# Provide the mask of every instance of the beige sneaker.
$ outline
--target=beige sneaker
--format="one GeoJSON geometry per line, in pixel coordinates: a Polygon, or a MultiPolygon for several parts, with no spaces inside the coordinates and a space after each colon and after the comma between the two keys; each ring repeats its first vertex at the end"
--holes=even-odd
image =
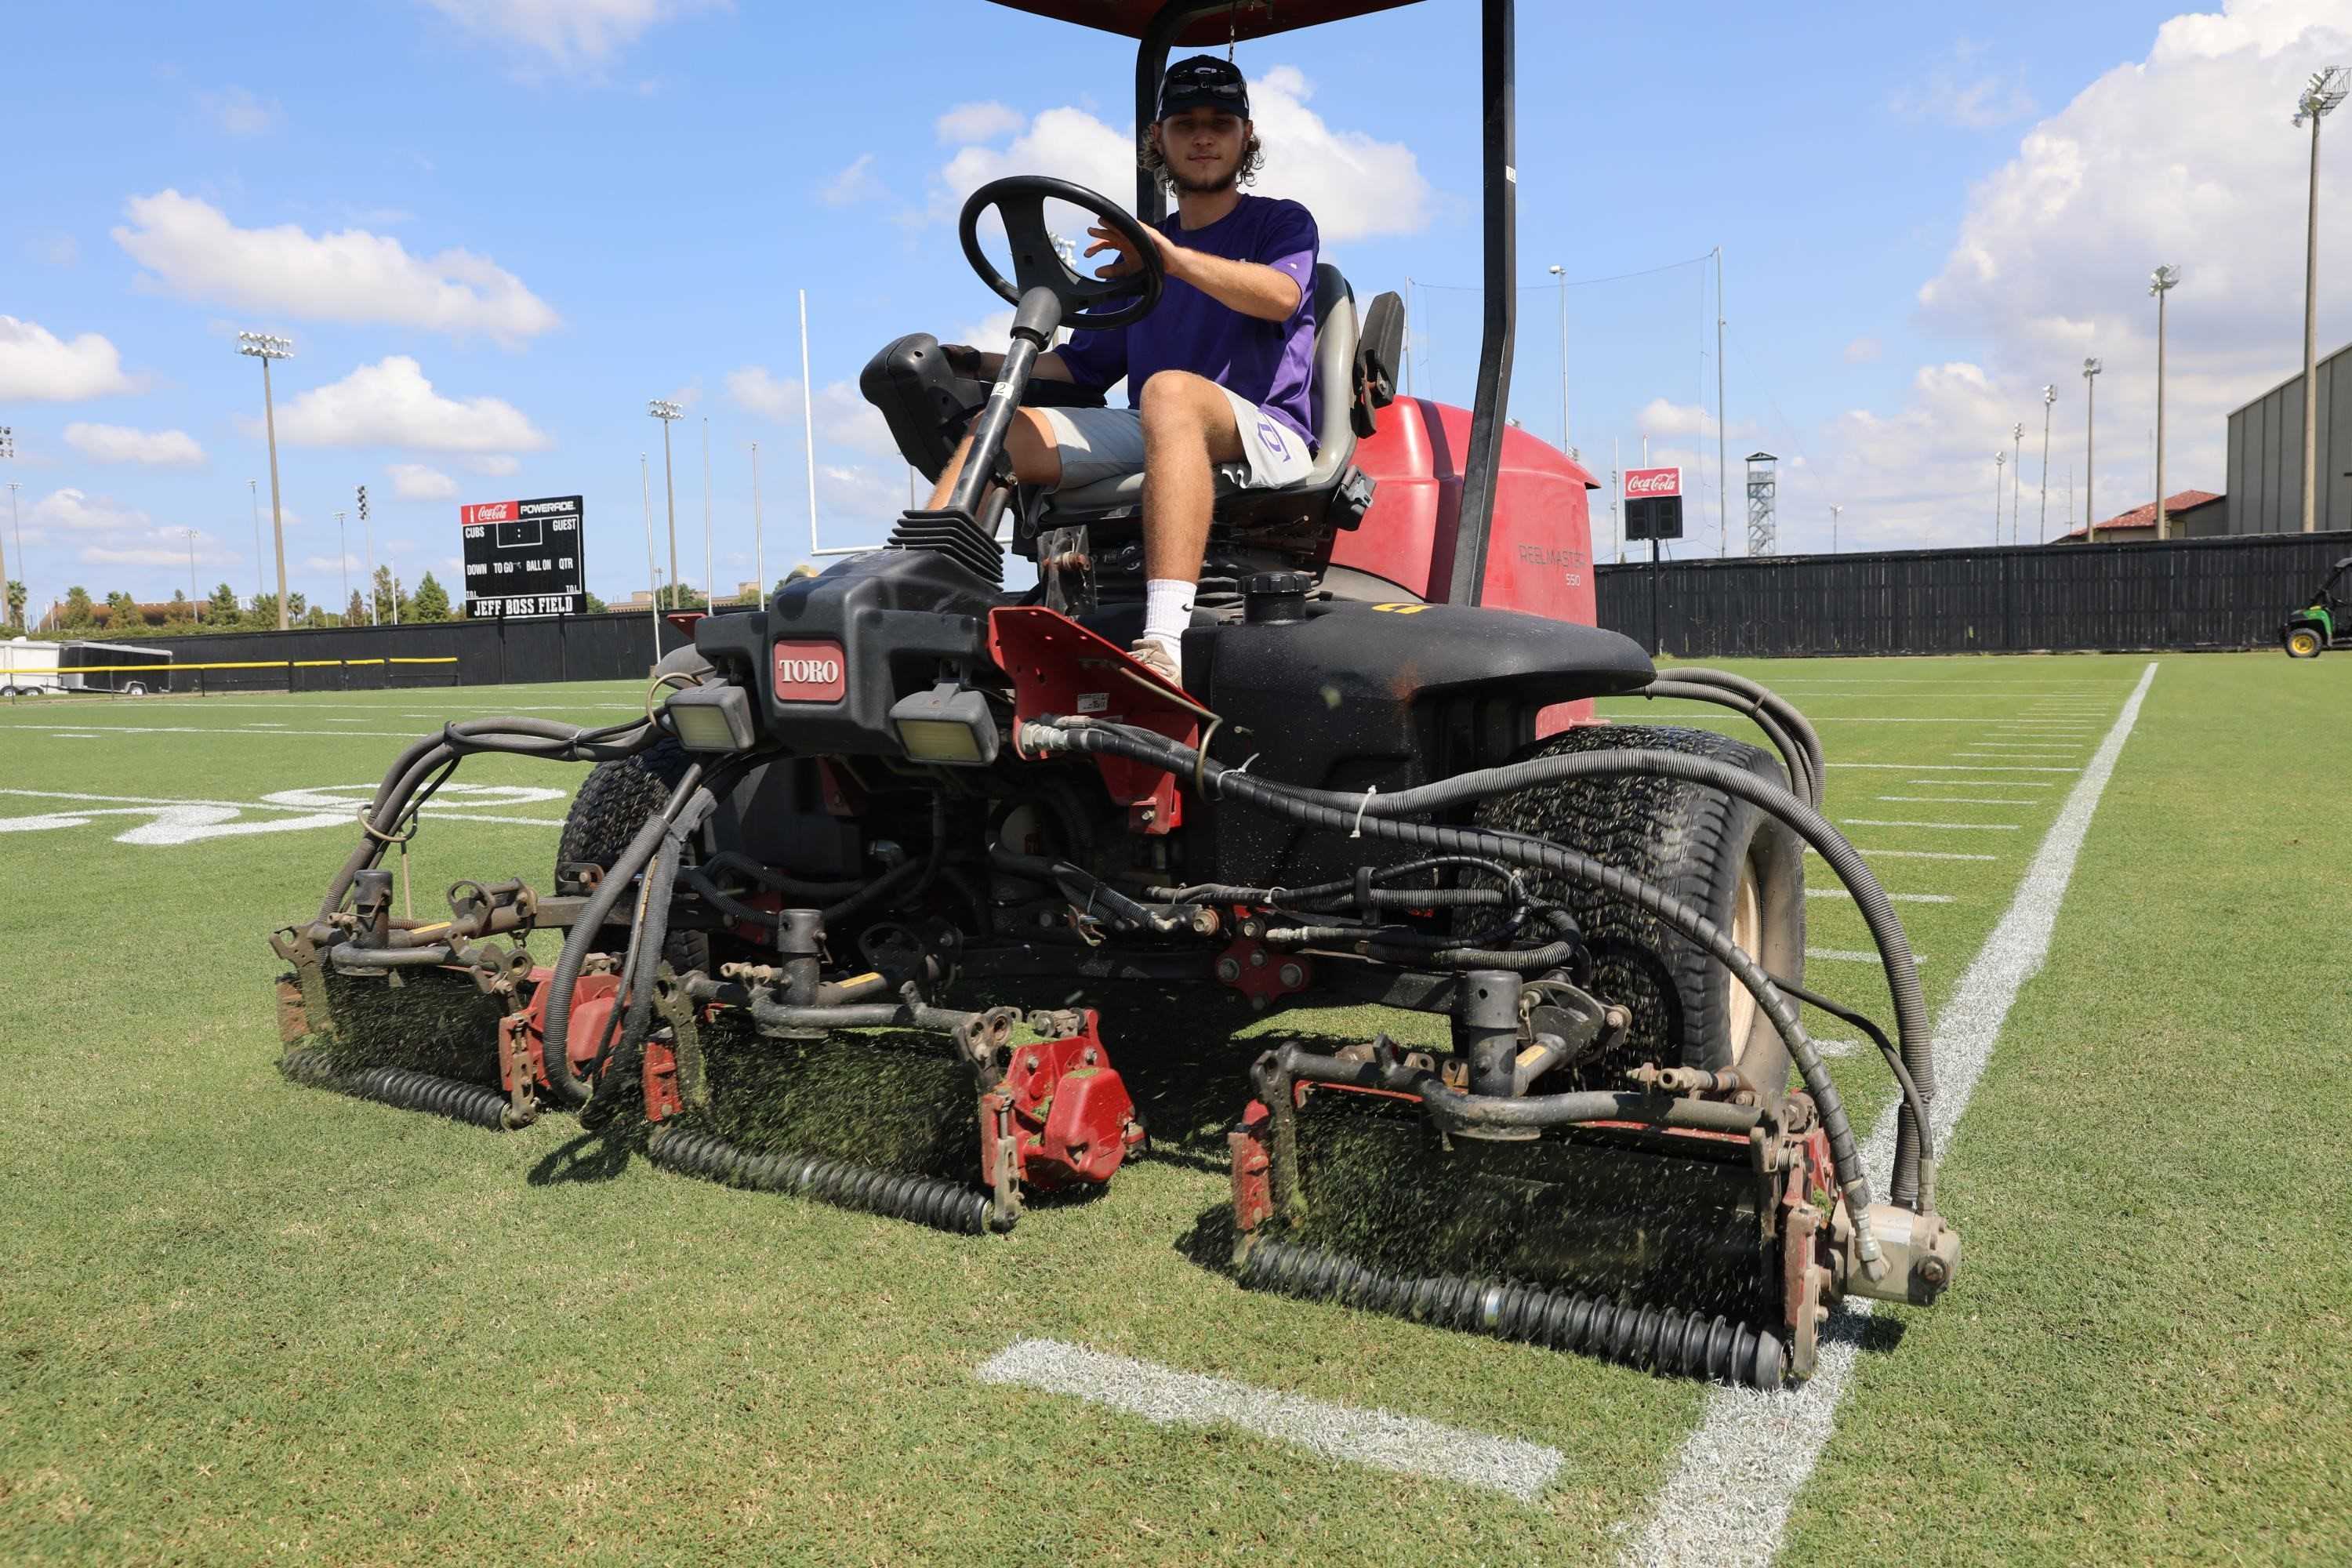
{"type": "Polygon", "coordinates": [[[1151,637],[1142,637],[1131,646],[1129,656],[1173,686],[1181,689],[1181,670],[1162,642],[1151,637]]]}

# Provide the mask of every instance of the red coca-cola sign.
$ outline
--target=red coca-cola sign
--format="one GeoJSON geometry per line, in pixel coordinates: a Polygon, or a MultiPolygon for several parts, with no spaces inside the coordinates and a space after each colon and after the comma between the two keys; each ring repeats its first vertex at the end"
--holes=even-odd
{"type": "Polygon", "coordinates": [[[1628,499],[1680,496],[1682,470],[1677,467],[1625,470],[1623,495],[1628,499]]]}
{"type": "Polygon", "coordinates": [[[845,662],[841,644],[829,640],[811,641],[780,641],[774,645],[772,663],[776,700],[790,702],[833,701],[840,700],[845,693],[845,662]]]}
{"type": "Polygon", "coordinates": [[[499,502],[461,505],[461,524],[485,524],[512,521],[516,519],[519,502],[511,500],[499,502]]]}

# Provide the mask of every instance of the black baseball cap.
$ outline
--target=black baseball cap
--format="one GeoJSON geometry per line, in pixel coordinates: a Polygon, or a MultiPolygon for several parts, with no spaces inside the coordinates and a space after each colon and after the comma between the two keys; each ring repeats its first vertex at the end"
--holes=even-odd
{"type": "Polygon", "coordinates": [[[1243,75],[1232,62],[1209,54],[1200,54],[1171,64],[1160,87],[1157,118],[1161,120],[1187,109],[1204,107],[1224,110],[1245,120],[1250,114],[1246,86],[1243,75]]]}

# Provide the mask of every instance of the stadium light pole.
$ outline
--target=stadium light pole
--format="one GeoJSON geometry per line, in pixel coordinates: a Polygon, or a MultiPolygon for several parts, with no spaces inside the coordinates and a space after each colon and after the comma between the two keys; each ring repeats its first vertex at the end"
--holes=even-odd
{"type": "MultiPolygon", "coordinates": [[[[356,510],[363,528],[363,545],[366,565],[367,603],[369,613],[369,624],[373,626],[381,624],[381,614],[375,584],[375,569],[373,556],[372,528],[369,506],[365,485],[356,486],[356,510]]],[[[394,594],[395,620],[397,594],[394,594]]]]}
{"type": "Polygon", "coordinates": [[[758,442],[754,440],[750,443],[751,461],[752,498],[754,516],[755,576],[759,584],[759,603],[764,604],[768,591],[768,582],[764,568],[764,551],[758,442]]]}
{"type": "Polygon", "coordinates": [[[1832,521],[1832,554],[1839,552],[1839,520],[1843,508],[1841,504],[1833,503],[1830,506],[1832,521]]]}
{"type": "Polygon", "coordinates": [[[339,608],[342,614],[347,615],[350,597],[348,580],[348,557],[345,525],[346,513],[341,510],[333,513],[338,525],[339,560],[343,592],[342,602],[339,608]]]}
{"type": "Polygon", "coordinates": [[[2094,478],[2095,396],[2095,378],[2103,370],[2099,358],[2085,356],[2081,372],[2086,385],[2086,445],[2084,468],[2085,543],[2095,542],[2095,509],[2094,478]]]}
{"type": "Polygon", "coordinates": [[[2155,437],[2155,537],[2160,541],[2169,536],[2164,478],[2166,329],[2166,300],[2169,291],[2178,285],[2180,274],[2178,266],[2159,265],[2152,273],[2148,290],[2158,301],[2158,345],[2155,437]]]}
{"type": "Polygon", "coordinates": [[[2327,67],[2314,74],[2298,100],[2293,124],[2299,128],[2309,119],[2311,133],[2307,218],[2301,517],[2302,531],[2316,531],[2315,352],[2315,307],[2320,132],[2322,120],[2342,103],[2352,89],[2352,72],[2342,67],[2327,67]]]}
{"type": "MultiPolygon", "coordinates": [[[[5,548],[0,546],[0,628],[13,623],[6,598],[6,585],[10,580],[7,574],[5,548]]],[[[15,458],[13,426],[0,426],[0,458],[15,458]]],[[[16,484],[12,480],[8,486],[10,494],[13,532],[15,524],[16,484]]],[[[22,566],[21,551],[19,547],[19,570],[22,566]]]]}
{"type": "Polygon", "coordinates": [[[290,357],[293,351],[290,338],[260,332],[239,331],[239,354],[260,359],[265,396],[265,418],[273,500],[273,531],[275,542],[278,593],[277,605],[278,630],[289,626],[289,600],[284,549],[281,491],[274,431],[274,406],[269,366],[272,360],[290,357]]]}
{"type": "Polygon", "coordinates": [[[2048,490],[2048,464],[2052,411],[2056,395],[2054,384],[2047,384],[2042,389],[2045,416],[2042,458],[2040,512],[2037,534],[2037,544],[2046,543],[2046,519],[2048,490]]]}
{"type": "Polygon", "coordinates": [[[1716,321],[1717,379],[1718,468],[1717,472],[1718,503],[1719,556],[1727,556],[1727,415],[1725,403],[1724,337],[1726,323],[1723,296],[1723,268],[1722,247],[1714,247],[1717,312],[1716,321]]]}
{"type": "Polygon", "coordinates": [[[197,531],[184,528],[183,531],[187,541],[191,608],[192,616],[200,616],[202,606],[196,597],[196,580],[194,544],[197,531]]]}
{"type": "Polygon", "coordinates": [[[2023,427],[2021,421],[2012,426],[2012,449],[2011,468],[2011,498],[2010,540],[2012,546],[2018,543],[2018,527],[2021,499],[2021,439],[2023,427]]]}
{"type": "Polygon", "coordinates": [[[1562,405],[1562,435],[1561,450],[1565,454],[1570,450],[1570,389],[1568,358],[1568,342],[1564,268],[1559,265],[1552,265],[1548,268],[1549,272],[1559,280],[1558,289],[1559,305],[1559,331],[1562,405]]]}
{"type": "Polygon", "coordinates": [[[676,531],[674,470],[672,465],[670,425],[682,416],[682,408],[676,401],[654,400],[649,403],[649,415],[661,422],[663,431],[668,531],[669,580],[671,591],[671,609],[678,609],[677,590],[678,580],[676,531]]]}
{"type": "Polygon", "coordinates": [[[717,601],[712,544],[711,472],[708,416],[702,418],[703,497],[706,558],[706,609],[715,614],[717,601]]]}
{"type": "Polygon", "coordinates": [[[1995,467],[1995,502],[1993,543],[1996,547],[2000,546],[2001,536],[2000,527],[2002,501],[2001,493],[2004,484],[2008,455],[1996,448],[1993,457],[1995,467]]]}

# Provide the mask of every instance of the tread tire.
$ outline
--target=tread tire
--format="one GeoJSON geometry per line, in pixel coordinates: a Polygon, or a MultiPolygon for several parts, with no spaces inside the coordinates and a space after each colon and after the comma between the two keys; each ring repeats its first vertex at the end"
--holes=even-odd
{"type": "MultiPolygon", "coordinates": [[[[1747,802],[1683,781],[1646,776],[1564,781],[1489,800],[1479,808],[1476,826],[1528,834],[1572,848],[1660,887],[1729,930],[1743,862],[1752,867],[1759,908],[1759,960],[1774,975],[1802,982],[1805,943],[1802,842],[1791,829],[1747,802]]],[[[1594,994],[1627,1005],[1635,1016],[1630,1035],[1610,1059],[1580,1069],[1590,1088],[1622,1088],[1624,1069],[1649,1060],[1717,1070],[1736,1065],[1775,1097],[1786,1084],[1787,1047],[1760,1010],[1754,1010],[1744,1043],[1731,1039],[1733,977],[1696,944],[1641,910],[1566,879],[1536,879],[1536,890],[1573,910],[1595,959],[1594,994]]],[[[1538,742],[1513,760],[1637,747],[1714,758],[1788,787],[1780,762],[1759,748],[1707,731],[1671,726],[1610,724],[1580,726],[1538,742]]]]}
{"type": "MultiPolygon", "coordinates": [[[[665,737],[636,756],[597,763],[584,779],[568,812],[555,859],[556,870],[572,864],[593,863],[608,870],[649,817],[660,811],[692,762],[675,738],[665,737]]],[[[701,932],[677,932],[666,942],[666,955],[677,970],[708,966],[709,953],[709,936],[701,932]]]]}

